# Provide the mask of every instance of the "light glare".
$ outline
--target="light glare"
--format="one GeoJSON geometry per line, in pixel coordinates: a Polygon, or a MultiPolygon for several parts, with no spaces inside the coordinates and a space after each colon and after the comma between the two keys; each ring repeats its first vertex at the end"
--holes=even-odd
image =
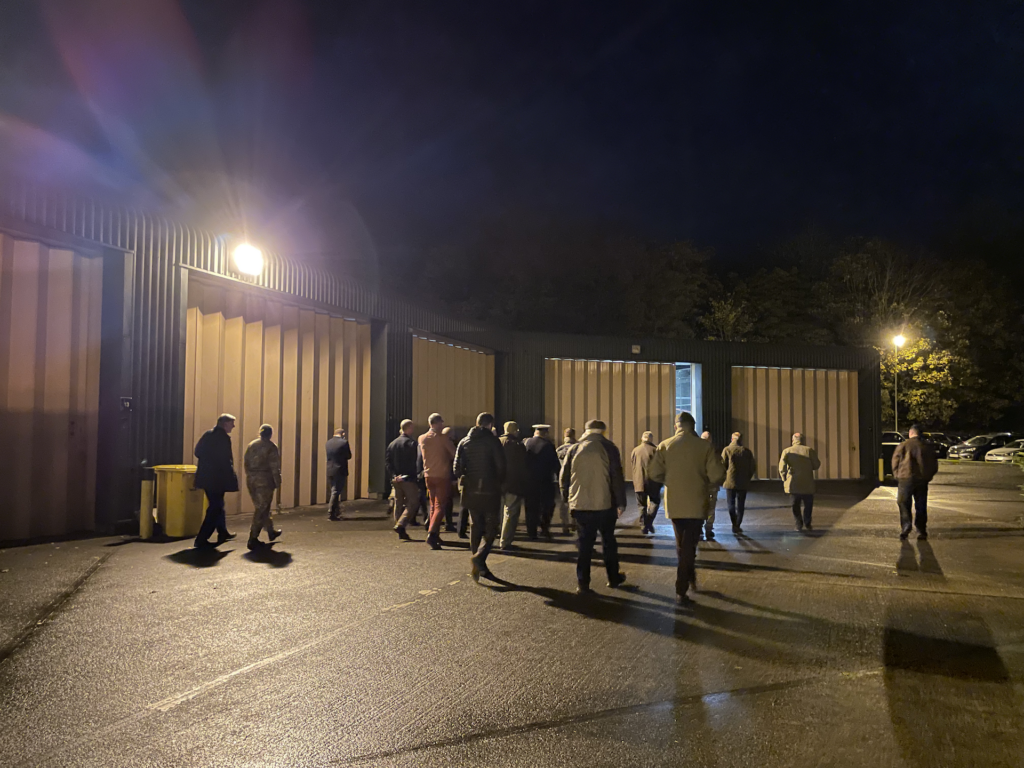
{"type": "Polygon", "coordinates": [[[264,258],[261,250],[252,245],[247,243],[243,243],[236,247],[233,253],[235,265],[239,272],[256,277],[262,273],[264,266],[264,258]]]}
{"type": "Polygon", "coordinates": [[[893,343],[897,348],[901,348],[906,342],[906,338],[902,335],[898,335],[892,339],[893,343]]]}

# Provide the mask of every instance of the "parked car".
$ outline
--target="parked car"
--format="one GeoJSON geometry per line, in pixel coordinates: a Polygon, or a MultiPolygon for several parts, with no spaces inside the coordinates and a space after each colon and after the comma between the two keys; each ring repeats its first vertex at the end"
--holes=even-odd
{"type": "Polygon", "coordinates": [[[891,463],[892,457],[896,447],[906,439],[900,432],[891,431],[881,433],[881,453],[886,474],[890,473],[891,463]]]}
{"type": "Polygon", "coordinates": [[[948,458],[949,450],[955,445],[962,441],[958,439],[955,440],[946,433],[926,432],[922,436],[935,447],[937,458],[942,459],[948,458]]]}
{"type": "Polygon", "coordinates": [[[990,450],[1006,446],[1009,443],[1015,441],[1012,433],[993,433],[976,436],[951,448],[948,455],[950,459],[956,459],[978,461],[982,461],[990,450]]]}
{"type": "Polygon", "coordinates": [[[986,462],[1008,463],[1012,462],[1018,453],[1024,452],[1024,439],[1017,439],[1000,448],[996,448],[988,452],[985,457],[986,462]]]}

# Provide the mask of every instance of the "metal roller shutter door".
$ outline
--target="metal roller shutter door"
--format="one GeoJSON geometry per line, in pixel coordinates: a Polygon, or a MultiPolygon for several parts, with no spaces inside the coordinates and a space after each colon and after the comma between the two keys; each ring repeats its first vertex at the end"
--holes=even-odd
{"type": "Polygon", "coordinates": [[[545,364],[545,421],[551,424],[556,442],[560,442],[563,430],[572,426],[582,435],[584,423],[591,419],[602,419],[608,427],[606,436],[620,448],[625,462],[629,453],[639,442],[644,431],[652,431],[657,442],[674,435],[673,425],[676,397],[676,366],[671,364],[559,359],[546,359],[545,364]]]}
{"type": "Polygon", "coordinates": [[[193,448],[203,432],[213,426],[219,413],[230,412],[238,418],[232,437],[236,468],[242,492],[227,496],[228,512],[252,512],[252,502],[244,488],[245,481],[242,455],[263,422],[271,425],[282,456],[282,486],[278,496],[282,509],[326,502],[329,493],[324,470],[323,444],[338,426],[346,428],[353,453],[348,490],[350,498],[366,498],[368,484],[370,327],[366,324],[263,298],[245,292],[194,281],[189,286],[186,326],[185,403],[183,462],[194,463],[193,448]]]}
{"type": "Polygon", "coordinates": [[[858,408],[858,375],[855,371],[750,367],[732,367],[732,398],[733,430],[743,432],[745,444],[756,454],[759,479],[779,479],[778,464],[782,451],[791,444],[791,435],[798,431],[804,434],[807,443],[817,451],[821,462],[818,479],[858,479],[860,475],[859,419],[858,408]]]}

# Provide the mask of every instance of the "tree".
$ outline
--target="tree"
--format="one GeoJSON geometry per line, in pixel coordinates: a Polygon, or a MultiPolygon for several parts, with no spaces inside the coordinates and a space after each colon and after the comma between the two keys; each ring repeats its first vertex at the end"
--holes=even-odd
{"type": "Polygon", "coordinates": [[[637,335],[673,338],[695,338],[710,300],[721,295],[721,285],[708,269],[711,252],[698,249],[690,242],[677,242],[664,245],[647,245],[641,258],[635,261],[633,275],[626,289],[626,328],[637,335]]]}

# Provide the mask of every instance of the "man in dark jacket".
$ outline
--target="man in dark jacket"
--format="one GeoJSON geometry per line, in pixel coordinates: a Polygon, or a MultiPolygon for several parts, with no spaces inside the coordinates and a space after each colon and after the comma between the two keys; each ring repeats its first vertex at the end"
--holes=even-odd
{"type": "Polygon", "coordinates": [[[656,451],[656,445],[652,431],[647,431],[643,433],[641,444],[632,450],[631,459],[632,481],[638,504],[643,534],[654,534],[655,530],[653,525],[660,504],[662,485],[649,479],[647,469],[656,451]]]}
{"type": "Polygon", "coordinates": [[[502,500],[504,512],[500,538],[500,545],[503,550],[511,550],[523,503],[529,489],[529,475],[527,467],[527,454],[526,449],[519,437],[519,429],[516,421],[505,422],[505,432],[499,439],[504,451],[506,462],[506,472],[502,492],[502,500]]]}
{"type": "Polygon", "coordinates": [[[337,428],[331,438],[327,440],[325,449],[326,457],[326,473],[331,489],[329,504],[329,519],[335,521],[341,519],[341,503],[347,498],[347,480],[349,472],[349,462],[353,456],[344,428],[337,428]]]}
{"type": "Polygon", "coordinates": [[[420,493],[417,481],[417,468],[418,444],[413,438],[414,424],[411,420],[406,419],[401,422],[401,434],[387,446],[385,461],[387,477],[391,479],[395,495],[395,513],[397,520],[394,529],[401,540],[410,540],[405,526],[414,519],[420,505],[420,493]]]}
{"type": "Polygon", "coordinates": [[[193,450],[198,462],[194,486],[205,491],[208,505],[203,523],[195,541],[195,547],[200,548],[220,545],[236,536],[227,531],[223,496],[228,492],[237,492],[239,488],[233,464],[232,444],[230,434],[235,425],[235,417],[229,414],[222,414],[218,419],[216,426],[204,433],[193,450]],[[209,538],[215,529],[219,535],[215,544],[209,543],[209,538]]]}
{"type": "Polygon", "coordinates": [[[501,493],[506,474],[505,455],[502,445],[491,430],[495,419],[490,413],[482,413],[477,417],[476,425],[457,446],[453,469],[454,476],[462,481],[462,509],[468,510],[472,520],[471,547],[471,577],[478,582],[480,577],[493,578],[486,566],[486,559],[499,532],[501,512],[501,493]]]}
{"type": "Polygon", "coordinates": [[[917,424],[909,429],[909,438],[897,446],[892,457],[893,475],[898,484],[897,500],[901,521],[901,540],[906,540],[909,536],[912,526],[916,526],[919,539],[927,539],[927,505],[928,485],[938,471],[937,457],[933,445],[921,439],[922,428],[917,424]],[[912,516],[912,504],[916,509],[916,520],[912,516]]]}
{"type": "Polygon", "coordinates": [[[560,471],[560,482],[562,497],[568,503],[578,528],[577,594],[584,595],[590,593],[591,562],[597,535],[601,534],[604,561],[608,578],[608,587],[615,588],[625,582],[627,576],[619,571],[615,525],[626,507],[625,485],[620,453],[614,443],[604,437],[605,423],[599,420],[587,421],[583,438],[569,449],[560,471]]]}
{"type": "Polygon", "coordinates": [[[527,533],[530,540],[536,540],[538,526],[547,539],[551,539],[550,524],[554,508],[557,479],[560,468],[560,463],[554,446],[549,439],[550,425],[538,424],[533,427],[534,435],[525,441],[529,479],[529,485],[525,502],[527,533]]]}
{"type": "Polygon", "coordinates": [[[723,486],[726,490],[728,509],[732,524],[733,534],[742,533],[741,527],[745,510],[745,502],[750,482],[756,472],[756,461],[753,453],[742,444],[742,433],[733,432],[731,444],[722,451],[721,458],[726,471],[726,478],[723,486]]]}

